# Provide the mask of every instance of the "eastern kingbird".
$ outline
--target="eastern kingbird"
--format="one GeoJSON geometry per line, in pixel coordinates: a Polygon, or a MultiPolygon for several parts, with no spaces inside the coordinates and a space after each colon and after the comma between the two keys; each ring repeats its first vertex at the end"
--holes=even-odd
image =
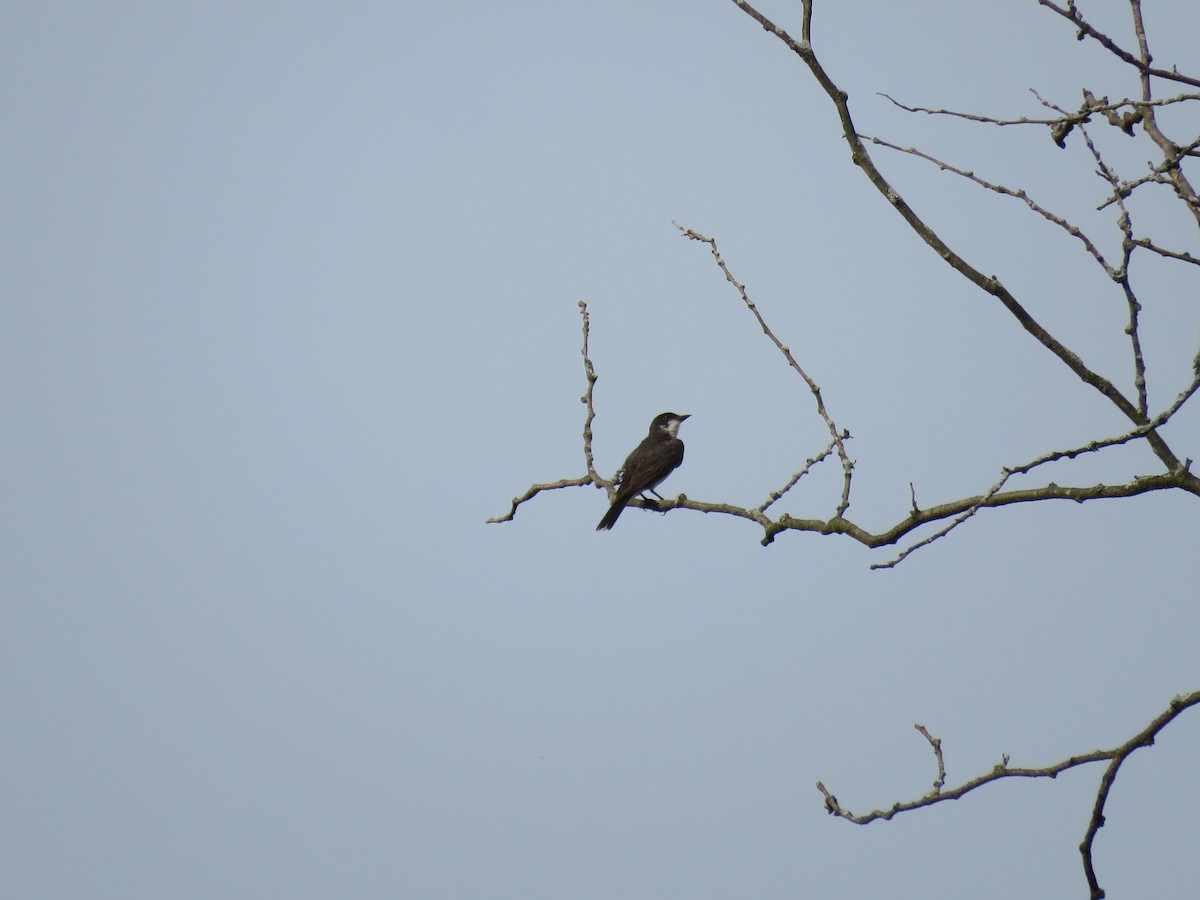
{"type": "Polygon", "coordinates": [[[650,426],[648,435],[628,456],[618,474],[617,482],[620,486],[610,507],[597,526],[597,531],[610,530],[626,506],[634,497],[648,491],[663,500],[653,489],[681,464],[684,456],[684,444],[677,436],[680,424],[690,416],[666,412],[655,417],[650,426]]]}

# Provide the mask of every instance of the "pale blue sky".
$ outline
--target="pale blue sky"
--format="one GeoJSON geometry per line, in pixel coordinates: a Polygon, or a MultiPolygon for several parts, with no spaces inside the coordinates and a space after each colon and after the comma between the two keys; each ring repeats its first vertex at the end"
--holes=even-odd
{"type": "MultiPolygon", "coordinates": [[[[1084,896],[1078,846],[1101,769],[1080,769],[1051,782],[997,784],[964,800],[862,829],[827,817],[813,783],[821,778],[848,807],[866,809],[924,793],[936,773],[916,721],[943,738],[952,785],[1000,761],[1033,766],[1125,740],[1199,679],[1195,500],[1157,494],[1122,503],[1028,507],[989,512],[890,573],[867,570],[883,558],[845,540],[788,534],[766,549],[746,522],[711,516],[628,512],[610,535],[592,531],[606,504],[593,488],[539,497],[506,526],[483,525],[531,483],[582,473],[578,299],[591,305],[598,467],[610,474],[661,410],[686,412],[687,459],[663,492],[756,505],[828,440],[805,386],[787,370],[700,245],[680,239],[670,220],[712,235],[779,335],[819,383],[857,461],[853,518],[878,531],[905,514],[912,481],[923,505],[985,490],[1004,465],[1125,429],[1127,423],[923,247],[849,162],[833,110],[797,60],[730,3],[185,3],[10,3],[1,11],[0,366],[2,539],[0,868],[12,898],[972,898],[1084,896]]],[[[922,148],[1035,195],[1116,246],[1102,188],[1076,142],[1059,152],[1042,133],[912,117],[875,95],[1003,115],[1039,114],[1027,88],[1076,107],[1081,84],[1117,98],[1136,89],[1121,70],[1036,3],[818,3],[815,49],[851,98],[860,130],[922,148]]],[[[916,160],[879,151],[880,167],[957,250],[1006,284],[1093,367],[1129,389],[1123,300],[1071,239],[1023,209],[916,160]]],[[[1200,715],[1185,715],[1124,769],[1097,844],[1097,867],[1110,897],[1193,897],[1200,715]]],[[[1148,266],[1144,329],[1155,407],[1186,385],[1200,329],[1194,269],[1148,266]]],[[[1146,1],[1156,63],[1195,71],[1200,14],[1191,0],[1146,1]]],[[[1112,482],[1155,465],[1136,445],[1053,472],[1060,483],[1112,482]]],[[[796,515],[830,515],[841,482],[829,466],[785,502],[796,515]]],[[[1167,206],[1138,210],[1178,247],[1196,252],[1195,232],[1167,206]]],[[[1200,420],[1190,409],[1168,431],[1180,454],[1200,458],[1200,420]]],[[[1098,0],[1083,7],[1130,44],[1123,2],[1098,0]]],[[[1110,151],[1132,174],[1150,154],[1132,141],[1110,151]]],[[[798,2],[762,6],[798,33],[798,2]]]]}

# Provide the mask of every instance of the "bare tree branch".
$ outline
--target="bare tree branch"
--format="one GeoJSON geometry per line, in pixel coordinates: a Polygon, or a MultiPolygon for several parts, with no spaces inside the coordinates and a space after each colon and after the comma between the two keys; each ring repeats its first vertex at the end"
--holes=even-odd
{"type": "Polygon", "coordinates": [[[592,479],[586,475],[578,478],[561,480],[549,483],[534,484],[522,495],[513,499],[510,510],[506,515],[485,519],[486,524],[497,524],[513,520],[518,507],[538,494],[544,491],[573,487],[579,487],[593,484],[592,479]]]}
{"type": "Polygon", "coordinates": [[[1200,265],[1200,259],[1185,251],[1181,252],[1169,250],[1159,246],[1148,238],[1135,238],[1131,241],[1137,245],[1166,258],[1171,258],[1196,265],[1200,265]]]}
{"type": "Polygon", "coordinates": [[[935,754],[939,774],[930,792],[914,800],[896,803],[887,809],[877,809],[857,815],[843,807],[832,792],[820,781],[815,784],[823,796],[826,812],[862,826],[875,821],[887,821],[902,813],[957,799],[989,783],[1010,778],[1056,778],[1058,774],[1081,765],[1108,760],[1109,764],[1102,777],[1090,818],[1080,850],[1092,898],[1096,900],[1105,897],[1094,871],[1093,848],[1096,835],[1105,822],[1104,809],[1118,770],[1127,758],[1139,749],[1152,746],[1158,734],[1179,715],[1187,709],[1200,704],[1200,690],[1172,698],[1165,711],[1157,716],[1139,733],[1115,748],[1088,752],[1039,768],[1009,767],[1007,756],[988,773],[978,776],[950,790],[943,790],[945,771],[940,739],[935,738],[921,725],[914,726],[930,742],[935,754]]]}
{"type": "Polygon", "coordinates": [[[854,463],[849,458],[843,442],[849,437],[849,433],[840,431],[826,409],[819,387],[797,362],[788,347],[780,341],[768,326],[753,300],[748,296],[745,286],[735,278],[720,254],[715,239],[700,234],[673,221],[673,225],[686,237],[709,245],[712,256],[730,284],[734,286],[746,306],[756,318],[763,331],[779,350],[793,370],[804,380],[815,399],[818,413],[824,421],[830,433],[843,468],[843,486],[841,500],[835,515],[839,517],[844,515],[850,504],[852,473],[854,463]]]}
{"type": "Polygon", "coordinates": [[[933,793],[939,793],[944,786],[946,779],[946,771],[940,738],[934,737],[922,724],[915,724],[914,728],[925,737],[930,744],[934,754],[937,767],[937,774],[932,787],[933,793]]]}
{"type": "Polygon", "coordinates": [[[1144,416],[1148,408],[1147,390],[1145,376],[1145,363],[1140,340],[1139,319],[1141,308],[1130,281],[1130,264],[1133,252],[1137,246],[1133,240],[1131,217],[1123,198],[1119,195],[1119,179],[1114,170],[1106,164],[1084,124],[1079,125],[1080,134],[1097,165],[1097,174],[1109,182],[1116,192],[1119,211],[1118,226],[1122,233],[1122,265],[1112,276],[1121,286],[1129,312],[1129,323],[1125,330],[1130,339],[1134,368],[1134,384],[1138,399],[1138,411],[1144,416]]]}
{"type": "Polygon", "coordinates": [[[578,303],[582,321],[582,353],[584,372],[587,385],[584,395],[580,399],[587,409],[583,430],[583,450],[587,474],[576,478],[570,478],[548,483],[533,484],[523,495],[512,499],[510,511],[506,515],[485,519],[486,524],[497,524],[513,520],[519,506],[544,491],[591,485],[611,488],[611,483],[602,478],[595,470],[592,449],[592,434],[591,425],[595,415],[593,402],[594,388],[597,378],[589,353],[590,319],[586,302],[581,299],[578,303]]]}
{"type": "MultiPolygon", "coordinates": [[[[811,0],[803,0],[804,10],[802,40],[798,41],[744,0],[731,0],[800,57],[834,104],[842,125],[843,135],[850,148],[852,160],[907,223],[943,260],[972,283],[997,299],[1029,334],[1050,351],[1082,380],[1098,391],[1136,425],[1145,424],[1145,414],[1107,379],[1090,369],[1081,358],[1045,329],[995,276],[986,276],[951,249],[933,229],[929,227],[878,170],[856,130],[849,108],[847,93],[837,86],[817,59],[811,44],[811,0]]],[[[1145,437],[1154,452],[1168,469],[1178,468],[1179,460],[1158,434],[1150,433],[1145,437]]]]}
{"type": "Polygon", "coordinates": [[[932,163],[942,170],[959,175],[988,190],[1023,201],[1032,211],[1066,231],[1070,235],[1080,240],[1089,254],[1101,265],[1109,276],[1115,279],[1119,278],[1119,270],[1109,265],[1092,240],[1077,226],[1069,222],[1063,217],[1051,212],[1028,196],[1027,192],[1021,188],[1014,189],[987,181],[977,176],[973,171],[959,168],[913,147],[903,147],[877,137],[860,133],[861,138],[869,141],[873,144],[918,157],[932,163]]]}
{"type": "MultiPolygon", "coordinates": [[[[1051,451],[1021,465],[1004,468],[1000,479],[984,494],[948,502],[926,509],[918,508],[913,488],[910,514],[887,530],[875,533],[845,518],[853,462],[845,454],[844,443],[851,435],[838,429],[826,410],[817,385],[797,363],[788,348],[776,337],[742,283],[735,279],[717,250],[715,241],[676,225],[685,236],[708,243],[720,268],[762,328],[806,382],[832,435],[831,443],[758,508],[744,508],[731,504],[696,501],[684,496],[658,502],[654,508],[661,512],[677,509],[732,515],[756,523],[764,530],[763,545],[772,544],[778,534],[786,531],[843,534],[871,548],[893,545],[923,525],[951,519],[945,527],[886,562],[873,564],[872,568],[892,568],[914,551],[941,538],[982,509],[1045,500],[1070,500],[1081,503],[1089,500],[1123,498],[1159,490],[1180,489],[1200,497],[1200,479],[1190,473],[1190,460],[1186,460],[1168,472],[1136,477],[1126,484],[1065,487],[1052,483],[1038,488],[1001,492],[1010,477],[1050,463],[1156,435],[1158,430],[1200,389],[1200,365],[1196,366],[1194,379],[1165,411],[1122,435],[1092,441],[1072,449],[1051,451]],[[833,516],[827,519],[799,518],[785,513],[772,520],[765,511],[793,487],[811,467],[831,453],[836,448],[843,460],[844,477],[842,498],[833,516]]],[[[594,417],[593,392],[596,376],[588,351],[589,318],[586,303],[580,302],[584,336],[582,355],[588,386],[582,400],[588,408],[584,431],[584,453],[590,473],[577,478],[535,485],[513,501],[509,513],[486,521],[496,523],[513,520],[517,507],[545,490],[590,485],[612,487],[591,465],[591,422],[594,417]]],[[[629,505],[642,506],[637,498],[629,505]]]]}
{"type": "MultiPolygon", "coordinates": [[[[1145,76],[1152,76],[1200,87],[1200,79],[1182,75],[1176,71],[1153,68],[1149,65],[1150,59],[1148,53],[1141,59],[1121,48],[1110,38],[1096,29],[1084,20],[1076,8],[1073,0],[1069,0],[1065,8],[1058,5],[1050,0],[1038,0],[1040,5],[1046,7],[1076,25],[1078,29],[1077,39],[1082,40],[1087,36],[1098,42],[1121,60],[1135,67],[1145,76]]],[[[1134,0],[1130,5],[1135,7],[1140,21],[1140,4],[1134,0]]]]}
{"type": "MultiPolygon", "coordinates": [[[[1161,413],[1150,423],[1115,437],[1091,441],[1081,446],[1066,450],[1052,451],[1021,465],[1003,468],[1000,479],[991,486],[978,502],[958,515],[947,525],[933,534],[911,545],[895,557],[886,562],[872,564],[871,569],[881,569],[892,568],[915,551],[940,539],[971,517],[980,509],[986,507],[1013,475],[1025,474],[1042,465],[1064,459],[1073,459],[1083,454],[1096,452],[1109,447],[1121,445],[1144,436],[1148,431],[1164,425],[1200,387],[1200,371],[1197,371],[1192,383],[1180,393],[1173,404],[1161,413]]],[[[1190,462],[1185,460],[1185,470],[1190,462]]],[[[916,507],[914,497],[914,512],[916,507]]]]}
{"type": "MultiPolygon", "coordinates": [[[[979,123],[1001,126],[1024,125],[1061,126],[1065,123],[1077,124],[1086,121],[1094,113],[1104,114],[1115,113],[1125,109],[1136,111],[1147,106],[1164,106],[1192,100],[1200,100],[1200,93],[1179,95],[1147,101],[1124,99],[1112,103],[1105,98],[1087,100],[1078,112],[1047,119],[1036,119],[1023,116],[1012,118],[1002,118],[940,108],[931,108],[905,104],[883,92],[877,93],[904,111],[959,118],[979,123]]],[[[1126,123],[1110,120],[1111,124],[1126,130],[1126,123]]]]}
{"type": "MultiPolygon", "coordinates": [[[[755,511],[761,514],[767,509],[781,498],[798,483],[800,479],[810,471],[813,466],[828,457],[834,450],[838,443],[836,436],[817,456],[806,460],[804,466],[794,474],[784,486],[771,492],[768,497],[755,511]]],[[[844,439],[849,438],[849,433],[845,432],[840,436],[844,439]]]]}
{"type": "MultiPolygon", "coordinates": [[[[1151,56],[1145,31],[1140,0],[1130,0],[1130,7],[1133,14],[1134,26],[1139,48],[1138,64],[1141,69],[1142,100],[1149,101],[1152,97],[1151,74],[1158,74],[1150,69],[1151,56]]],[[[1166,173],[1176,191],[1177,196],[1184,201],[1200,226],[1200,199],[1179,165],[1173,165],[1166,173]]],[[[1144,111],[1143,126],[1146,132],[1168,158],[1175,156],[1179,149],[1176,144],[1164,135],[1158,125],[1154,107],[1147,107],[1144,111]]]]}
{"type": "MultiPolygon", "coordinates": [[[[1137,179],[1122,181],[1118,189],[1096,208],[1100,211],[1120,198],[1127,197],[1144,184],[1158,184],[1174,188],[1168,174],[1173,168],[1178,168],[1183,158],[1195,152],[1200,146],[1200,136],[1187,144],[1177,148],[1164,155],[1163,161],[1150,166],[1147,174],[1137,179]]],[[[1189,202],[1185,197],[1185,202],[1189,202]]]]}
{"type": "Polygon", "coordinates": [[[597,378],[589,351],[590,319],[586,302],[581,299],[578,303],[582,318],[583,340],[581,351],[583,359],[584,371],[587,386],[584,394],[580,399],[587,409],[583,430],[583,445],[587,474],[593,483],[599,485],[604,482],[595,469],[592,448],[592,423],[595,417],[594,406],[594,389],[597,378]]]}
{"type": "MultiPolygon", "coordinates": [[[[1134,428],[1116,437],[1093,440],[1073,449],[1049,451],[1027,463],[1002,469],[1000,479],[982,494],[945,502],[926,509],[919,508],[912,488],[912,506],[906,517],[878,533],[846,518],[850,503],[854,463],[845,449],[849,433],[838,427],[826,408],[819,387],[772,330],[743,283],[733,275],[714,239],[674,223],[684,237],[707,244],[716,264],[771,341],[807,385],[831,437],[831,443],[755,509],[693,500],[683,496],[657,505],[660,512],[677,508],[734,515],[754,522],[763,529],[762,544],[770,544],[780,532],[793,531],[846,535],[870,548],[895,544],[918,528],[941,521],[946,525],[875,568],[890,568],[916,550],[940,539],[981,510],[1019,503],[1061,499],[1083,502],[1094,499],[1124,498],[1155,490],[1180,489],[1200,497],[1200,479],[1190,473],[1190,460],[1180,461],[1157,430],[1196,391],[1196,383],[1183,391],[1171,409],[1151,419],[1147,406],[1146,368],[1138,328],[1141,305],[1131,283],[1129,269],[1134,250],[1141,249],[1189,262],[1196,259],[1185,252],[1166,251],[1148,238],[1135,238],[1125,199],[1139,183],[1123,182],[1105,161],[1084,125],[1087,115],[1136,104],[1139,114],[1152,117],[1152,109],[1169,101],[1153,99],[1145,89],[1142,100],[1111,104],[1084,91],[1084,105],[1074,114],[1033,92],[1041,104],[1059,115],[1044,122],[1077,126],[1120,210],[1118,223],[1122,236],[1122,264],[1109,264],[1092,240],[1065,217],[1052,212],[1031,199],[1025,191],[993,183],[924,152],[856,133],[850,116],[847,95],[835,85],[817,59],[811,45],[811,0],[803,0],[803,38],[799,43],[743,0],[732,1],[797,54],[824,88],[836,108],[853,159],[908,224],[955,270],[999,300],[1030,334],[1132,421],[1134,428]],[[1121,288],[1130,314],[1126,329],[1133,355],[1135,400],[1131,400],[1044,329],[994,276],[985,276],[956,254],[928,227],[876,169],[863,140],[920,157],[992,191],[1022,200],[1029,208],[1080,240],[1085,249],[1121,288]],[[1023,474],[1042,464],[1104,449],[1143,438],[1164,465],[1164,473],[1140,475],[1123,484],[1062,487],[1056,483],[1020,490],[1003,490],[1012,475],[1023,474]],[[844,471],[841,499],[830,518],[797,517],[786,512],[773,518],[766,514],[815,465],[836,451],[844,471]]],[[[596,374],[588,350],[589,320],[587,305],[581,302],[584,370],[587,386],[581,401],[588,407],[583,432],[585,476],[532,486],[498,522],[512,519],[518,506],[543,490],[587,484],[611,488],[611,484],[596,471],[591,448],[596,374]]],[[[1155,172],[1185,195],[1186,178],[1178,185],[1172,168],[1195,147],[1168,145],[1155,172]]],[[[1148,59],[1142,38],[1138,44],[1148,59]]]]}

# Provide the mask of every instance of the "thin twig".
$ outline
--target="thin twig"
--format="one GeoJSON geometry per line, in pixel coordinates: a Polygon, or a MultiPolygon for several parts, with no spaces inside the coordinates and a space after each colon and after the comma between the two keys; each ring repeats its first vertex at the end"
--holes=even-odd
{"type": "MultiPolygon", "coordinates": [[[[1171,172],[1178,168],[1183,158],[1195,152],[1200,146],[1200,136],[1187,143],[1165,154],[1161,162],[1149,166],[1149,172],[1139,178],[1122,182],[1117,189],[1103,202],[1096,209],[1102,210],[1120,198],[1127,197],[1144,184],[1156,184],[1163,185],[1175,190],[1175,186],[1170,176],[1171,172]]],[[[1180,197],[1187,203],[1192,202],[1186,197],[1180,197]]]]}
{"type": "Polygon", "coordinates": [[[604,481],[595,469],[592,447],[593,434],[591,426],[595,416],[593,401],[594,389],[597,378],[589,353],[590,319],[586,302],[581,299],[578,303],[582,319],[583,340],[581,349],[587,386],[584,394],[580,399],[586,406],[587,411],[583,428],[583,446],[587,473],[592,482],[600,486],[604,481]]]}
{"type": "Polygon", "coordinates": [[[933,793],[939,793],[945,785],[946,777],[946,771],[940,738],[934,737],[922,724],[915,724],[914,728],[923,735],[930,744],[935,756],[938,774],[933,783],[933,793]]]}
{"type": "MultiPolygon", "coordinates": [[[[1025,474],[1037,467],[1064,459],[1073,459],[1081,455],[1124,444],[1136,439],[1144,437],[1155,429],[1162,427],[1200,388],[1200,370],[1197,370],[1192,382],[1178,395],[1172,404],[1147,423],[1118,436],[1090,441],[1085,444],[1065,450],[1051,451],[1021,465],[1002,468],[1000,477],[975,503],[955,517],[951,522],[933,534],[911,545],[886,562],[872,564],[871,569],[886,569],[894,567],[914,552],[944,537],[979,511],[992,505],[991,501],[1000,494],[1001,489],[1012,476],[1025,474]]],[[[1185,475],[1187,467],[1185,463],[1182,470],[1185,475]]]]}
{"type": "Polygon", "coordinates": [[[1121,286],[1129,313],[1129,321],[1125,331],[1130,340],[1134,367],[1134,385],[1138,400],[1138,408],[1143,416],[1147,413],[1148,403],[1145,373],[1145,363],[1142,351],[1139,329],[1140,304],[1133,289],[1130,279],[1130,264],[1133,252],[1137,245],[1133,241],[1132,218],[1126,205],[1118,190],[1120,180],[1115,172],[1104,160],[1085,125],[1081,124],[1079,129],[1086,146],[1097,164],[1097,174],[1108,182],[1116,194],[1119,213],[1117,224],[1122,233],[1122,264],[1113,277],[1121,286]]]}
{"type": "Polygon", "coordinates": [[[1132,243],[1164,257],[1178,260],[1196,265],[1200,265],[1200,259],[1185,251],[1183,252],[1172,251],[1155,244],[1150,238],[1133,238],[1132,243]]]}
{"type": "Polygon", "coordinates": [[[1077,226],[1042,206],[1031,198],[1023,188],[1014,189],[988,181],[977,176],[973,171],[960,168],[913,147],[903,147],[880,138],[861,133],[859,137],[876,145],[918,157],[934,164],[944,171],[949,171],[967,179],[980,186],[994,192],[1021,200],[1033,211],[1048,221],[1060,227],[1070,235],[1079,239],[1087,251],[1103,268],[1110,277],[1116,279],[1118,275],[1117,271],[1109,265],[1093,241],[1077,226]]]}
{"type": "Polygon", "coordinates": [[[518,507],[543,491],[582,486],[594,484],[590,476],[585,476],[573,479],[565,479],[550,483],[534,484],[522,495],[513,499],[510,511],[503,516],[485,519],[485,523],[490,524],[502,523],[513,520],[518,507]]]}
{"type": "MultiPolygon", "coordinates": [[[[1130,0],[1130,4],[1139,51],[1140,78],[1142,89],[1142,100],[1149,101],[1152,96],[1152,88],[1150,67],[1151,57],[1145,30],[1140,0],[1130,0]]],[[[1200,199],[1179,165],[1172,164],[1166,174],[1180,199],[1184,201],[1200,225],[1200,199]]],[[[1148,108],[1144,111],[1143,128],[1160,149],[1165,159],[1177,159],[1178,146],[1161,131],[1153,108],[1148,108]]]]}
{"type": "Polygon", "coordinates": [[[583,449],[587,474],[578,478],[560,480],[555,482],[534,484],[522,495],[512,499],[510,511],[503,516],[485,519],[486,524],[496,524],[513,520],[518,507],[544,491],[589,485],[610,486],[594,469],[591,425],[594,418],[593,393],[597,377],[589,353],[590,320],[586,302],[581,300],[577,302],[581,313],[583,338],[582,349],[584,372],[587,385],[584,395],[580,399],[586,406],[587,411],[583,428],[583,449]]]}
{"type": "Polygon", "coordinates": [[[1200,87],[1200,79],[1182,75],[1176,71],[1150,67],[1148,58],[1144,61],[1118,46],[1112,39],[1097,30],[1083,19],[1075,7],[1073,0],[1064,9],[1050,0],[1038,0],[1039,4],[1051,10],[1075,24],[1078,29],[1079,38],[1091,37],[1123,61],[1139,69],[1144,74],[1200,87]]]}
{"type": "Polygon", "coordinates": [[[843,486],[841,498],[835,516],[839,518],[844,516],[850,505],[851,479],[854,462],[848,456],[844,443],[850,433],[840,430],[826,409],[819,387],[798,363],[787,346],[782,343],[772,331],[759,311],[755,302],[749,297],[745,285],[735,278],[719,252],[715,239],[686,228],[673,221],[673,225],[688,239],[708,244],[712,255],[728,282],[734,286],[746,306],[754,316],[765,334],[777,347],[793,370],[797,372],[805,382],[815,399],[817,410],[829,430],[843,468],[843,486]]]}
{"type": "MultiPolygon", "coordinates": [[[[806,460],[804,465],[800,470],[793,474],[787,483],[782,487],[771,492],[768,497],[756,510],[760,513],[764,513],[772,505],[780,499],[797,484],[802,477],[809,472],[812,467],[826,458],[833,452],[836,446],[836,441],[832,440],[817,456],[806,460]]],[[[849,437],[847,432],[844,437],[849,437]]]]}
{"type": "Polygon", "coordinates": [[[1036,119],[1023,116],[1012,118],[994,117],[940,108],[930,108],[910,105],[900,102],[885,92],[876,92],[904,111],[959,118],[979,123],[1000,126],[1025,125],[1054,126],[1069,122],[1081,122],[1094,113],[1106,114],[1118,112],[1124,109],[1137,110],[1149,106],[1164,106],[1192,100],[1200,100],[1200,93],[1192,94],[1180,94],[1172,97],[1155,99],[1148,101],[1135,100],[1126,98],[1115,102],[1105,100],[1092,104],[1086,104],[1080,111],[1049,119],[1036,119]]]}

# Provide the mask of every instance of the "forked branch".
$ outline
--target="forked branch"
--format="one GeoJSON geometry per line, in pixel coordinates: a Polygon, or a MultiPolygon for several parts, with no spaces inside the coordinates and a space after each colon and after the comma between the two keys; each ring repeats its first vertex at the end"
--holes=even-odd
{"type": "Polygon", "coordinates": [[[1165,711],[1158,715],[1141,731],[1117,747],[1079,754],[1046,766],[1033,768],[1010,766],[1007,753],[991,771],[975,777],[952,789],[944,790],[946,772],[941,740],[932,736],[922,724],[914,726],[929,742],[934,753],[938,774],[930,791],[914,800],[898,802],[886,809],[877,809],[864,813],[854,813],[842,806],[835,795],[819,780],[815,785],[824,797],[824,807],[828,813],[860,825],[889,820],[900,814],[951,800],[957,800],[989,783],[1012,778],[1055,778],[1064,771],[1091,763],[1108,761],[1108,765],[1101,779],[1080,850],[1092,898],[1098,900],[1104,896],[1096,875],[1093,857],[1094,842],[1100,828],[1105,824],[1104,809],[1118,770],[1127,758],[1140,749],[1153,746],[1158,735],[1168,724],[1187,709],[1200,704],[1200,690],[1173,698],[1165,711]]]}

